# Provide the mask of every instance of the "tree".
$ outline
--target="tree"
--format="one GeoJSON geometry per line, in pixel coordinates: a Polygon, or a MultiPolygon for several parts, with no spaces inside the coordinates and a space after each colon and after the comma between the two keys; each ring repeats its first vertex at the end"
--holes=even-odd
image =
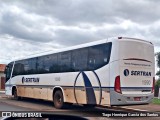
{"type": "Polygon", "coordinates": [[[158,80],[155,84],[154,91],[155,89],[154,96],[157,97],[158,97],[158,95],[160,91],[159,92],[160,84],[160,80],[158,80]]]}
{"type": "MultiPolygon", "coordinates": [[[[160,86],[160,70],[158,71],[157,71],[156,75],[159,76],[158,80],[155,84],[155,95],[157,98],[158,94],[158,90],[160,92],[159,90],[160,86]]],[[[157,67],[160,68],[160,52],[156,53],[156,55],[157,67]]]]}
{"type": "MultiPolygon", "coordinates": [[[[160,52],[156,53],[156,60],[157,58],[156,62],[157,60],[157,65],[159,69],[160,67],[160,52]]],[[[156,73],[157,77],[158,75],[160,79],[160,71],[159,71],[156,73]]]]}

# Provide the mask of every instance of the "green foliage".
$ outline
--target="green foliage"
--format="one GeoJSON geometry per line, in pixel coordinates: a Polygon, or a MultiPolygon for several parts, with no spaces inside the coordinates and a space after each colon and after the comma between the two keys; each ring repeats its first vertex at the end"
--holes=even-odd
{"type": "Polygon", "coordinates": [[[154,91],[155,89],[154,96],[157,97],[158,97],[160,85],[160,78],[155,84],[154,91]]]}
{"type": "Polygon", "coordinates": [[[160,71],[157,71],[156,75],[160,77],[160,71]]]}
{"type": "Polygon", "coordinates": [[[153,104],[157,104],[160,105],[160,99],[156,98],[155,97],[152,101],[153,104]]]}
{"type": "MultiPolygon", "coordinates": [[[[154,87],[155,93],[154,91],[154,96],[158,97],[158,95],[160,91],[159,92],[160,84],[160,72],[159,70],[156,74],[158,77],[159,75],[159,78],[157,82],[155,84],[155,89],[154,87]]],[[[160,68],[160,52],[159,52],[155,54],[158,68],[160,68]]]]}
{"type": "Polygon", "coordinates": [[[160,68],[160,52],[156,53],[157,62],[157,66],[160,68]]]}
{"type": "Polygon", "coordinates": [[[155,86],[156,86],[160,87],[160,79],[156,82],[155,86]]]}
{"type": "MultiPolygon", "coordinates": [[[[156,52],[156,56],[157,64],[158,68],[160,68],[160,52],[158,52],[157,54],[156,52]]],[[[160,72],[159,70],[156,74],[156,75],[160,77],[160,72]]]]}

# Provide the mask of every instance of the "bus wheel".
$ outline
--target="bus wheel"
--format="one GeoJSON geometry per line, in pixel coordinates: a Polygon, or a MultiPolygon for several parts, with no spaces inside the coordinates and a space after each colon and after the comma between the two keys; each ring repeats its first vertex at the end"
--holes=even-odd
{"type": "Polygon", "coordinates": [[[55,108],[60,109],[64,107],[64,103],[63,94],[61,90],[57,90],[54,95],[54,101],[53,99],[55,108]]]}
{"type": "Polygon", "coordinates": [[[17,93],[17,89],[14,89],[13,95],[15,100],[19,100],[21,98],[19,97],[18,97],[17,93]]]}

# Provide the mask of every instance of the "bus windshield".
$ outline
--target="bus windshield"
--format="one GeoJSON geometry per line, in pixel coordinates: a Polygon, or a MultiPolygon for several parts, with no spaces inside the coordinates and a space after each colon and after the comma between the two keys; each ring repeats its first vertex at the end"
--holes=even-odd
{"type": "Polygon", "coordinates": [[[13,63],[14,62],[10,63],[6,66],[5,70],[6,78],[6,82],[10,79],[12,70],[13,63]]]}

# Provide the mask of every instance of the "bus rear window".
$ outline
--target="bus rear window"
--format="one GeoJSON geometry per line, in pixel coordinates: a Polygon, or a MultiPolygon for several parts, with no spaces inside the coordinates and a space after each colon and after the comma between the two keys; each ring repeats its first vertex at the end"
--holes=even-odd
{"type": "Polygon", "coordinates": [[[136,59],[142,59],[146,60],[153,61],[154,57],[154,47],[150,44],[137,41],[120,41],[120,59],[127,59],[131,58],[136,59]]]}

